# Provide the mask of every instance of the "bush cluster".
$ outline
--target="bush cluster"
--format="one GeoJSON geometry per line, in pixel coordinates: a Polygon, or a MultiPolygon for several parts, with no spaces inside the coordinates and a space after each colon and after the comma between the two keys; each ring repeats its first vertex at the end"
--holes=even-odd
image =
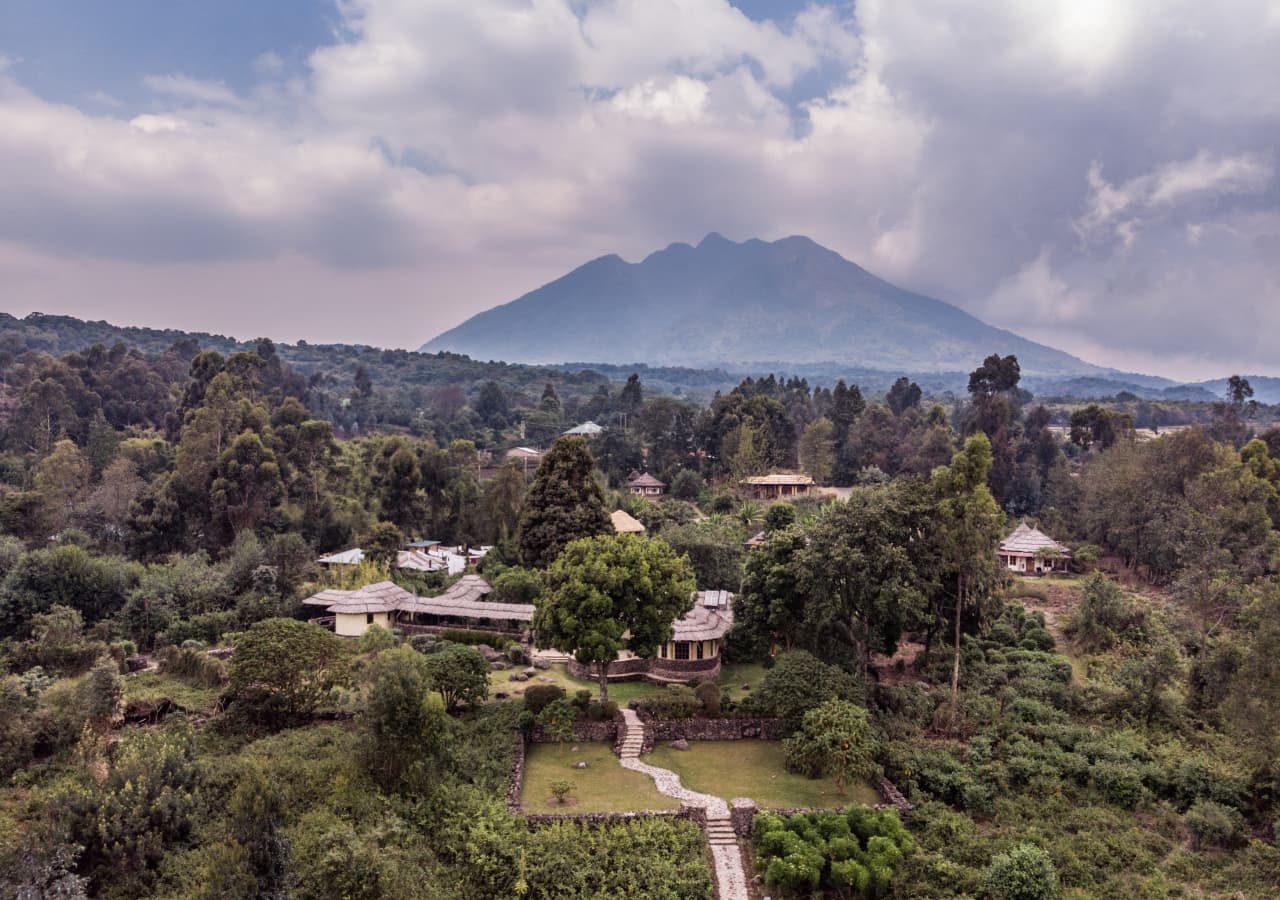
{"type": "Polygon", "coordinates": [[[838,896],[868,898],[885,896],[888,892],[896,870],[914,849],[914,842],[894,810],[873,811],[865,807],[852,807],[846,812],[823,812],[784,816],[768,813],[758,814],[753,821],[752,840],[757,870],[763,872],[765,884],[785,897],[807,897],[821,890],[831,890],[838,896]]]}

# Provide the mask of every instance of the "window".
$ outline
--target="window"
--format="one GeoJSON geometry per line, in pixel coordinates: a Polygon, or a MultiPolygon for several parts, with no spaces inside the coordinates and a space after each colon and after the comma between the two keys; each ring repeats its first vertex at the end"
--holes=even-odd
{"type": "Polygon", "coordinates": [[[370,612],[366,614],[366,624],[373,624],[374,620],[374,614],[370,612]]]}
{"type": "Polygon", "coordinates": [[[700,640],[696,645],[696,658],[701,661],[704,657],[704,645],[700,640]]]}
{"type": "Polygon", "coordinates": [[[689,646],[688,642],[677,642],[675,645],[675,660],[689,660],[690,658],[689,646]]]}

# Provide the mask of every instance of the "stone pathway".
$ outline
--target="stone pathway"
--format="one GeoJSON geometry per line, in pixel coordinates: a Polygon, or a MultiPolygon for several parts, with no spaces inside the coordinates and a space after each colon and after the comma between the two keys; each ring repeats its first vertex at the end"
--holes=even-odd
{"type": "Polygon", "coordinates": [[[742,860],[742,853],[732,826],[728,804],[720,798],[690,790],[683,786],[678,775],[674,772],[644,763],[639,760],[644,738],[644,727],[634,710],[623,708],[624,736],[620,751],[620,762],[623,767],[651,777],[660,793],[681,800],[683,804],[705,810],[706,817],[706,832],[713,860],[719,900],[748,900],[749,896],[742,860]]]}

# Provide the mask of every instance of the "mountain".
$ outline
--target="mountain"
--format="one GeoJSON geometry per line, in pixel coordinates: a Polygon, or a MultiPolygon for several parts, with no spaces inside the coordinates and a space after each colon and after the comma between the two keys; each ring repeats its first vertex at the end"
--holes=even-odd
{"type": "Polygon", "coordinates": [[[538,363],[639,361],[665,366],[759,366],[830,363],[901,372],[968,372],[990,353],[1015,354],[1027,373],[1068,377],[1107,374],[1111,371],[987,324],[952,305],[896,287],[805,237],[790,237],[770,243],[752,239],[738,244],[713,232],[695,247],[678,242],[634,264],[612,255],[599,258],[516,300],[479,314],[428,342],[422,352],[454,351],[476,358],[538,363]]]}

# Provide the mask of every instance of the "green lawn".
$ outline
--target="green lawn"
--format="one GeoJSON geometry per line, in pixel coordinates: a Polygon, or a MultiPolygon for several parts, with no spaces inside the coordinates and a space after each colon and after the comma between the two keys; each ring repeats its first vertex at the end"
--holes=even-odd
{"type": "MultiPolygon", "coordinates": [[[[491,693],[502,691],[515,698],[531,685],[552,683],[561,686],[571,698],[577,690],[587,689],[592,691],[593,696],[599,696],[597,681],[576,678],[568,674],[564,665],[558,663],[547,670],[541,670],[529,682],[510,681],[511,675],[523,671],[524,667],[515,667],[509,670],[491,671],[489,676],[491,693]]],[[[722,689],[730,693],[735,700],[743,700],[751,691],[742,689],[744,684],[750,684],[752,691],[758,687],[765,674],[763,665],[756,663],[723,666],[719,683],[722,689]]],[[[662,686],[641,681],[611,683],[608,695],[621,706],[625,706],[631,700],[662,691],[662,686]]]]}
{"type": "Polygon", "coordinates": [[[756,740],[691,742],[687,751],[677,751],[666,745],[658,747],[642,759],[652,765],[669,769],[679,774],[683,784],[693,790],[718,796],[728,800],[740,797],[749,797],[762,807],[800,807],[835,808],[858,802],[870,805],[879,802],[879,797],[873,786],[863,783],[848,786],[846,796],[839,795],[831,779],[812,779],[785,771],[782,742],[756,740]]]}
{"type": "Polygon", "coordinates": [[[522,788],[521,801],[526,811],[539,813],[620,812],[642,810],[677,809],[680,801],[660,794],[649,777],[622,768],[609,743],[600,742],[579,744],[534,744],[529,746],[522,788]],[[557,803],[550,789],[551,782],[567,779],[575,785],[564,805],[557,803]],[[588,769],[576,770],[570,766],[577,761],[587,761],[588,769]]]}

